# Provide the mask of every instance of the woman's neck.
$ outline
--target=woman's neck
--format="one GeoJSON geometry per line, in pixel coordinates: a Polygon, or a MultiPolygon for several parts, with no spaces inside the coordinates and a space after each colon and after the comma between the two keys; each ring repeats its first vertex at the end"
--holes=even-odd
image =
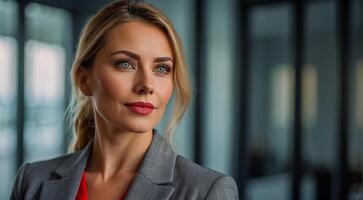
{"type": "Polygon", "coordinates": [[[152,130],[145,133],[134,133],[117,130],[112,130],[105,128],[100,127],[96,127],[95,137],[93,143],[92,153],[87,165],[86,171],[100,175],[103,180],[107,180],[115,176],[122,174],[136,174],[139,166],[142,161],[145,154],[152,140],[153,135],[152,130]]]}

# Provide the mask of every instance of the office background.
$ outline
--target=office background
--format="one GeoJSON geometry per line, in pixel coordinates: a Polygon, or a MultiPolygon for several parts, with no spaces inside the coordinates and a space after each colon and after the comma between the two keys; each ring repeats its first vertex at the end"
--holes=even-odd
{"type": "MultiPolygon", "coordinates": [[[[188,64],[194,81],[195,95],[192,105],[176,132],[174,142],[178,153],[205,166],[232,176],[237,180],[241,200],[283,199],[298,200],[363,199],[363,13],[363,0],[357,0],[167,0],[149,0],[152,4],[164,11],[172,21],[184,44],[188,64]]],[[[51,158],[66,153],[71,134],[63,117],[70,96],[69,71],[80,32],[87,19],[109,1],[64,0],[60,1],[44,0],[0,0],[0,200],[8,199],[17,169],[21,163],[51,158]]],[[[171,113],[169,109],[158,128],[162,131],[171,113]]]]}

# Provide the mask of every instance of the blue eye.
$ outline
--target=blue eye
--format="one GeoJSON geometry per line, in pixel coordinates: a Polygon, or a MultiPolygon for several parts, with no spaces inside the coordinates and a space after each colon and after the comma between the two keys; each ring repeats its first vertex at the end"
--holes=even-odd
{"type": "Polygon", "coordinates": [[[120,62],[116,62],[115,64],[118,68],[125,69],[131,69],[132,68],[132,64],[128,61],[118,61],[120,62]]]}
{"type": "Polygon", "coordinates": [[[158,73],[164,74],[168,74],[171,70],[170,67],[166,66],[158,66],[154,71],[158,73]]]}

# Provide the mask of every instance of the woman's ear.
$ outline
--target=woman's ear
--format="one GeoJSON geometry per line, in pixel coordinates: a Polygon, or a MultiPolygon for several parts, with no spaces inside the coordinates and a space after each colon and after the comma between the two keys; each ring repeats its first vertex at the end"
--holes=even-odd
{"type": "Polygon", "coordinates": [[[92,92],[90,87],[89,84],[90,74],[88,70],[84,69],[84,67],[80,66],[78,69],[77,73],[78,75],[78,85],[82,93],[86,96],[92,96],[92,92]]]}

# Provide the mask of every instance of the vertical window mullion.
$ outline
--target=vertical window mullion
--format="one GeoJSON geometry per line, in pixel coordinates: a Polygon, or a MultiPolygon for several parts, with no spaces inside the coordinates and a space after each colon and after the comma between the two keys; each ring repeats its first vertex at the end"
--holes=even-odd
{"type": "Polygon", "coordinates": [[[302,76],[304,44],[303,37],[304,30],[303,26],[304,14],[304,5],[302,0],[296,0],[293,2],[294,18],[294,39],[293,43],[294,47],[294,61],[293,61],[295,69],[295,81],[294,92],[295,90],[294,99],[294,111],[293,134],[292,142],[293,146],[293,155],[292,162],[293,160],[292,171],[292,194],[291,199],[295,200],[299,200],[301,196],[301,184],[302,170],[301,166],[302,148],[302,76]]]}
{"type": "Polygon", "coordinates": [[[348,140],[348,116],[349,118],[348,109],[349,96],[348,77],[348,56],[350,55],[349,34],[349,15],[350,1],[338,0],[337,11],[338,15],[337,16],[338,48],[338,62],[340,66],[340,71],[338,79],[340,86],[338,93],[339,106],[338,110],[339,114],[338,140],[338,150],[335,174],[334,187],[334,195],[335,199],[344,200],[348,198],[348,166],[347,162],[348,140]]]}
{"type": "Polygon", "coordinates": [[[26,38],[25,31],[25,14],[26,0],[18,0],[18,23],[17,34],[18,48],[17,46],[18,52],[18,59],[17,82],[17,166],[20,167],[24,160],[24,133],[25,111],[25,87],[24,82],[25,76],[24,72],[25,72],[24,66],[25,52],[25,36],[26,38]]]}
{"type": "Polygon", "coordinates": [[[196,83],[197,89],[195,105],[196,110],[195,115],[195,136],[194,159],[196,163],[203,164],[203,151],[204,147],[203,143],[204,129],[204,116],[205,110],[203,106],[205,102],[205,95],[206,69],[205,64],[206,66],[206,54],[207,56],[206,47],[206,41],[207,39],[205,21],[206,17],[205,6],[206,2],[203,0],[196,0],[196,21],[195,25],[196,51],[195,61],[196,71],[196,83]]]}
{"type": "Polygon", "coordinates": [[[238,26],[241,27],[237,31],[236,43],[235,52],[239,55],[236,55],[236,68],[239,69],[235,79],[238,83],[239,89],[236,96],[237,106],[238,104],[238,110],[235,114],[236,116],[235,129],[235,139],[236,143],[235,146],[237,150],[236,157],[236,178],[237,182],[239,191],[239,198],[242,200],[246,200],[246,190],[248,178],[248,130],[247,126],[248,122],[249,92],[248,90],[250,81],[249,78],[250,59],[249,51],[250,47],[249,43],[250,39],[249,34],[249,17],[248,19],[250,6],[248,6],[246,1],[241,1],[237,0],[236,7],[238,9],[237,12],[240,23],[238,26]]]}

